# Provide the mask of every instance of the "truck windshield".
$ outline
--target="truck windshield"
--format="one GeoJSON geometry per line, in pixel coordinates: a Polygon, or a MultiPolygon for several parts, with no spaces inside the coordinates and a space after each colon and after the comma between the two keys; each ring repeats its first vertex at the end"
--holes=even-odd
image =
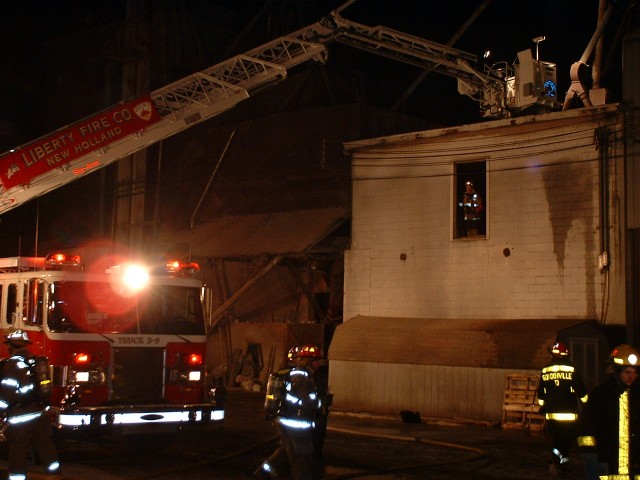
{"type": "Polygon", "coordinates": [[[168,334],[205,334],[204,317],[198,288],[191,287],[158,285],[150,286],[132,296],[124,296],[115,290],[110,283],[60,281],[49,284],[48,321],[49,331],[58,332],[168,334]]]}

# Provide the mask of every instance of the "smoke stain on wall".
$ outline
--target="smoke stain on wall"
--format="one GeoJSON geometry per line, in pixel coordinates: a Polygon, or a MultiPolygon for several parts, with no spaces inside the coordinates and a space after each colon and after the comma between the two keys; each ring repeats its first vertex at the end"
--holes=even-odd
{"type": "Polygon", "coordinates": [[[578,219],[589,222],[585,227],[587,252],[591,248],[593,243],[592,236],[594,215],[585,215],[585,210],[592,210],[594,200],[593,171],[589,164],[575,163],[570,163],[560,166],[556,166],[544,169],[542,174],[544,182],[550,222],[552,227],[554,253],[561,269],[563,269],[566,256],[567,238],[574,221],[578,219]]]}

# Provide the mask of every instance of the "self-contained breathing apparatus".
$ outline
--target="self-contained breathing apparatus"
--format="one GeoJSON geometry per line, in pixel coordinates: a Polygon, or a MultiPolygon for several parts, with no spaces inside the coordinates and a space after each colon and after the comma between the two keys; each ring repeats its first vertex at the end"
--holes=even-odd
{"type": "MultiPolygon", "coordinates": [[[[38,355],[24,359],[29,368],[29,377],[33,380],[34,388],[34,400],[39,402],[46,403],[51,400],[53,389],[51,378],[50,365],[48,358],[44,356],[36,356],[38,355]]],[[[25,347],[32,343],[26,331],[21,329],[17,329],[5,336],[5,343],[11,345],[15,348],[25,347]]],[[[0,380],[4,375],[4,359],[0,364],[0,380]]]]}
{"type": "Polygon", "coordinates": [[[34,383],[36,397],[38,401],[45,403],[50,402],[52,395],[52,384],[50,372],[50,364],[48,358],[43,356],[34,356],[27,361],[30,366],[30,370],[34,383]]]}
{"type": "MultiPolygon", "coordinates": [[[[267,419],[272,419],[279,416],[302,419],[312,421],[316,419],[322,404],[318,394],[318,388],[308,370],[289,366],[271,374],[268,379],[265,398],[264,408],[267,419]]],[[[319,347],[308,345],[292,348],[287,355],[289,363],[296,358],[303,357],[319,358],[321,356],[319,347]]]]}
{"type": "Polygon", "coordinates": [[[264,407],[265,414],[267,419],[271,420],[275,418],[281,410],[285,394],[285,380],[283,371],[270,374],[267,383],[264,407]]]}
{"type": "Polygon", "coordinates": [[[302,418],[308,420],[314,420],[319,411],[320,401],[315,383],[307,371],[293,368],[282,372],[272,373],[269,377],[267,384],[264,407],[266,418],[270,420],[278,416],[284,416],[292,418],[302,418]]]}

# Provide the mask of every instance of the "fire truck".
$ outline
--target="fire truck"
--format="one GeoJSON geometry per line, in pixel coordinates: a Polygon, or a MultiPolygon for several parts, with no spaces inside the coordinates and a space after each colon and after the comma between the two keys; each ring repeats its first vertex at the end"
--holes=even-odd
{"type": "MultiPolygon", "coordinates": [[[[85,265],[79,255],[57,253],[41,257],[13,257],[0,259],[0,329],[4,335],[17,328],[24,329],[32,341],[31,354],[49,357],[53,392],[50,414],[57,433],[66,436],[94,436],[102,434],[145,435],[163,433],[168,434],[185,429],[214,426],[224,420],[225,388],[209,388],[205,361],[206,341],[202,283],[194,277],[199,267],[195,263],[163,262],[158,265],[143,265],[112,254],[100,257],[85,265]]],[[[7,346],[2,344],[0,356],[7,357],[7,346]]]]}

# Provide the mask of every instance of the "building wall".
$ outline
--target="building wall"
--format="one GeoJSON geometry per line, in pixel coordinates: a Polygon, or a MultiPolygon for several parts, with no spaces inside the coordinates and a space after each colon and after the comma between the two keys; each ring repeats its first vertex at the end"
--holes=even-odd
{"type": "Polygon", "coordinates": [[[536,374],[536,371],[489,368],[458,367],[366,362],[354,362],[337,360],[331,362],[330,386],[334,394],[334,407],[346,411],[392,414],[398,414],[402,410],[418,411],[423,417],[458,418],[496,422],[501,422],[504,394],[507,376],[518,373],[536,374]],[[337,371],[342,375],[333,375],[337,371]]]}
{"type": "MultiPolygon", "coordinates": [[[[336,393],[337,407],[391,413],[407,407],[427,414],[493,420],[499,419],[506,373],[517,369],[517,353],[500,361],[505,368],[470,368],[459,360],[474,347],[465,343],[465,319],[524,319],[557,322],[590,320],[609,325],[625,325],[624,166],[623,116],[615,105],[590,108],[356,142],[347,145],[353,164],[352,246],[345,254],[344,318],[347,323],[357,315],[416,319],[415,343],[419,344],[418,324],[431,319],[451,319],[449,335],[455,336],[456,346],[447,363],[433,364],[426,353],[417,366],[409,354],[405,365],[375,360],[331,358],[331,384],[336,393]],[[456,162],[486,162],[486,237],[455,238],[456,162]],[[595,142],[597,128],[608,131],[608,148],[595,142]],[[600,270],[598,258],[606,246],[608,255],[608,267],[600,270]],[[601,191],[610,192],[602,207],[599,196],[601,191]],[[600,182],[601,166],[606,178],[607,184],[600,182]]],[[[510,343],[510,335],[503,335],[498,341],[510,343]]]]}
{"type": "MultiPolygon", "coordinates": [[[[610,271],[602,273],[597,266],[600,252],[599,153],[594,143],[594,130],[599,126],[603,116],[563,112],[547,116],[548,120],[502,128],[503,122],[492,122],[450,134],[445,130],[431,131],[421,138],[389,137],[383,146],[358,147],[353,154],[353,211],[351,248],[345,255],[345,320],[357,315],[454,318],[555,318],[604,319],[609,323],[624,323],[624,290],[619,287],[624,274],[620,253],[621,187],[622,143],[612,141],[609,151],[610,191],[610,271]],[[454,162],[487,161],[487,234],[484,238],[453,238],[454,162]],[[603,292],[608,298],[608,310],[603,312],[603,292]]],[[[605,115],[615,138],[621,137],[619,116],[605,115]]]]}

